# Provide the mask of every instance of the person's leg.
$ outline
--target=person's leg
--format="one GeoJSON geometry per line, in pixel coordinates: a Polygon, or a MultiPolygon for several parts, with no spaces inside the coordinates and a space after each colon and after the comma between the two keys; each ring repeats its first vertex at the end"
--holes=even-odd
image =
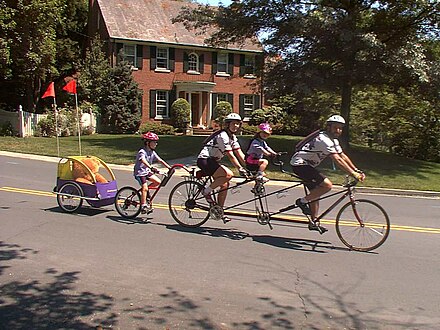
{"type": "Polygon", "coordinates": [[[258,165],[259,165],[258,172],[259,175],[263,175],[264,177],[265,173],[264,172],[267,167],[268,163],[268,160],[267,160],[263,158],[261,160],[260,158],[258,165]]]}
{"type": "Polygon", "coordinates": [[[304,197],[310,204],[311,213],[311,217],[313,221],[315,221],[318,215],[319,209],[319,203],[318,199],[323,195],[328,192],[332,189],[332,182],[327,178],[325,178],[320,184],[313,189],[311,189],[309,194],[304,197]]]}
{"type": "Polygon", "coordinates": [[[224,206],[227,195],[227,189],[229,186],[229,182],[232,178],[233,176],[233,172],[228,168],[222,165],[215,171],[215,172],[212,176],[214,181],[210,184],[211,191],[219,187],[220,191],[218,195],[218,204],[223,207],[224,206]]]}

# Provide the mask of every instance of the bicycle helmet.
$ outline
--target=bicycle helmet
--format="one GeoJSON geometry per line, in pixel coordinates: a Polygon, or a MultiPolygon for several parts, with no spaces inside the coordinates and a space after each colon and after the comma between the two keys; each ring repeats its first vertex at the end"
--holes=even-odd
{"type": "Polygon", "coordinates": [[[345,124],[345,120],[342,116],[338,115],[333,115],[329,117],[326,122],[327,124],[332,123],[338,123],[346,125],[345,124]]]}
{"type": "Polygon", "coordinates": [[[233,121],[240,121],[241,123],[242,119],[241,116],[239,114],[235,113],[231,113],[227,115],[224,120],[225,123],[233,121]]]}
{"type": "Polygon", "coordinates": [[[272,134],[272,129],[270,125],[268,124],[270,123],[262,123],[260,124],[259,124],[258,128],[263,132],[267,133],[268,134],[272,134]]]}
{"type": "Polygon", "coordinates": [[[159,139],[158,135],[152,132],[149,132],[142,134],[141,139],[144,141],[158,141],[159,139]]]}

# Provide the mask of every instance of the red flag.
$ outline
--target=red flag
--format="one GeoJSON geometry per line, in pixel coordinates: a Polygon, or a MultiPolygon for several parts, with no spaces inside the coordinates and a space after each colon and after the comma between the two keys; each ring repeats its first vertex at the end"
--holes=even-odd
{"type": "Polygon", "coordinates": [[[77,80],[73,79],[67,83],[63,88],[63,90],[69,93],[73,94],[77,94],[76,85],[76,81],[77,80]]]}
{"type": "Polygon", "coordinates": [[[51,82],[48,87],[44,94],[43,94],[42,98],[52,97],[56,98],[55,97],[54,82],[51,82]]]}

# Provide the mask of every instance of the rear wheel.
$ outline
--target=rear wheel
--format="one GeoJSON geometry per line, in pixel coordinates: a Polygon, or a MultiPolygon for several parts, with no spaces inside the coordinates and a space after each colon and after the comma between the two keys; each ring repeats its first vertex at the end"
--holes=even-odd
{"type": "Polygon", "coordinates": [[[375,249],[382,245],[386,240],[390,231],[390,223],[388,215],[380,205],[372,201],[361,199],[353,203],[349,202],[342,207],[337,216],[336,221],[336,231],[338,236],[343,243],[351,249],[359,251],[370,251],[375,249]]]}
{"type": "Polygon", "coordinates": [[[176,222],[185,227],[199,227],[207,221],[210,215],[209,212],[210,206],[203,196],[202,191],[204,187],[199,182],[187,180],[189,181],[184,181],[176,185],[172,190],[169,196],[169,209],[172,216],[176,222]]]}
{"type": "Polygon", "coordinates": [[[141,210],[141,196],[138,190],[137,190],[132,187],[123,187],[119,189],[115,197],[115,207],[118,213],[124,218],[130,219],[135,218],[140,214],[141,210]]]}
{"type": "Polygon", "coordinates": [[[64,211],[68,213],[72,213],[78,210],[82,206],[83,202],[82,198],[84,195],[82,188],[78,184],[74,182],[67,182],[61,186],[57,194],[57,201],[60,208],[64,211]]]}

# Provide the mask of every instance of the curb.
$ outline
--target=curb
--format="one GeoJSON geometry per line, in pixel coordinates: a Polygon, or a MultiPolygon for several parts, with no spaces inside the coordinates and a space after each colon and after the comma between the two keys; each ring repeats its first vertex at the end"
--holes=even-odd
{"type": "MultiPolygon", "coordinates": [[[[386,188],[360,187],[356,187],[356,190],[361,193],[365,193],[397,196],[416,197],[420,197],[440,199],[440,192],[427,191],[409,190],[386,188]]],[[[3,151],[0,150],[0,155],[2,156],[22,158],[57,163],[62,158],[56,157],[29,154],[25,154],[13,152],[3,151]]],[[[109,167],[113,169],[127,171],[132,171],[134,165],[128,165],[108,164],[109,167]]],[[[287,186],[291,184],[289,181],[271,180],[267,185],[278,186],[287,186]]],[[[194,161],[194,157],[185,157],[187,158],[171,160],[168,163],[181,163],[185,164],[189,161],[194,161]]],[[[175,172],[182,176],[188,173],[183,170],[179,170],[175,172]]],[[[335,185],[336,190],[341,187],[336,185],[335,185]]],[[[187,165],[191,167],[195,165],[187,165]]],[[[162,168],[162,165],[157,166],[162,168]]]]}

